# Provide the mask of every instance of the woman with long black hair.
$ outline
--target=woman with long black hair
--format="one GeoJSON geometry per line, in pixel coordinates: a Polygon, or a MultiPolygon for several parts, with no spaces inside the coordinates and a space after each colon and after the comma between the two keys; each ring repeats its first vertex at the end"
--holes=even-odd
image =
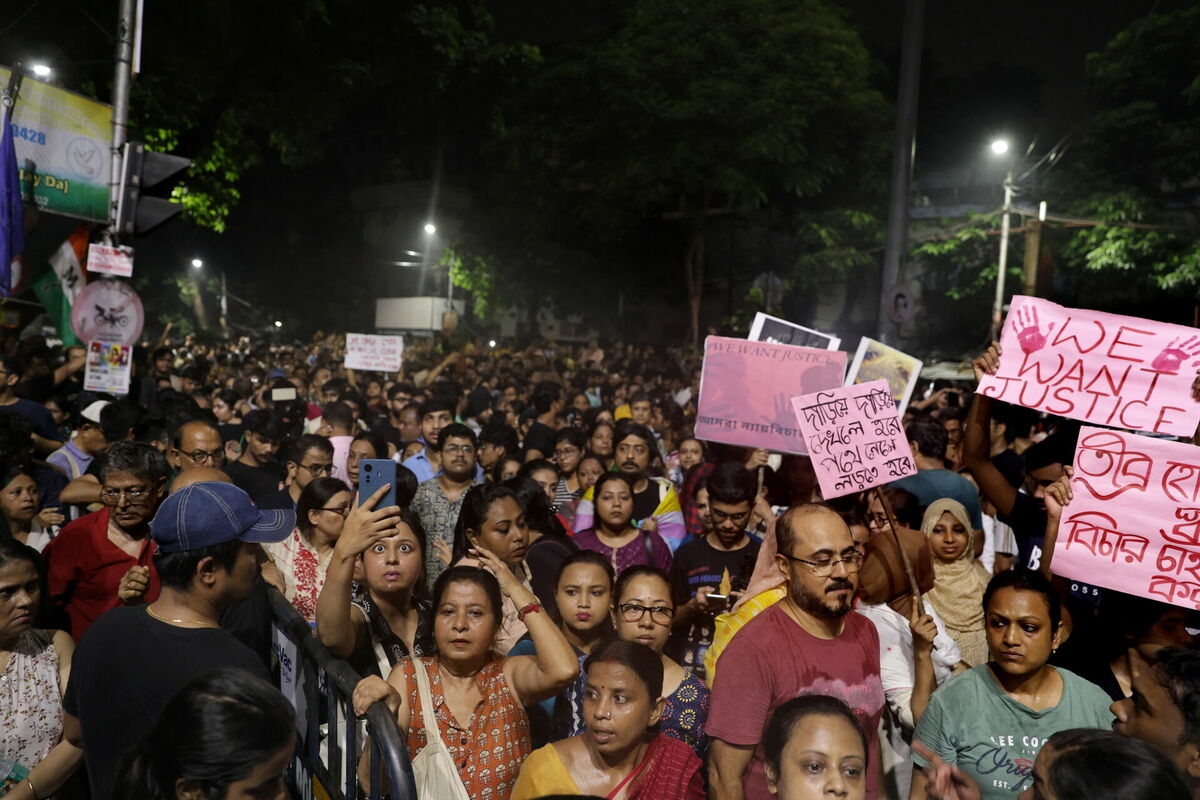
{"type": "Polygon", "coordinates": [[[282,774],[292,758],[296,739],[293,709],[280,692],[265,681],[243,670],[223,669],[207,673],[188,684],[168,702],[151,734],[127,757],[118,775],[113,796],[122,800],[225,800],[229,798],[253,797],[257,800],[279,800],[288,796],[282,774]]]}

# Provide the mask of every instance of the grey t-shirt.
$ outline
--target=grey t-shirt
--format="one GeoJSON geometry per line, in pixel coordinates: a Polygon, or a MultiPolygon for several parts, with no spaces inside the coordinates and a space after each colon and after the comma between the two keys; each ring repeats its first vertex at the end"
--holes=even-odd
{"type": "MultiPolygon", "coordinates": [[[[1063,680],[1062,696],[1057,706],[1036,712],[1010,698],[995,679],[988,664],[983,664],[955,677],[935,692],[916,728],[915,737],[950,764],[955,764],[971,775],[979,785],[983,800],[1011,800],[1032,783],[1032,768],[1035,757],[1047,738],[1059,731],[1076,728],[1110,729],[1113,716],[1109,710],[1110,698],[1097,686],[1067,670],[1056,667],[1063,680]]],[[[925,759],[914,753],[914,762],[923,768],[929,765],[925,759]]]]}

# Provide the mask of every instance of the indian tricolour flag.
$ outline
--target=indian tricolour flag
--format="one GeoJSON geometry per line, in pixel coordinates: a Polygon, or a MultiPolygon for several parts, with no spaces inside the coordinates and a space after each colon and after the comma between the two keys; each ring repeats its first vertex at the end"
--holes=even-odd
{"type": "Polygon", "coordinates": [[[51,320],[56,326],[65,345],[71,345],[79,342],[71,327],[71,312],[74,301],[86,284],[86,260],[89,241],[87,224],[81,224],[49,259],[49,266],[33,281],[32,288],[51,320]]]}

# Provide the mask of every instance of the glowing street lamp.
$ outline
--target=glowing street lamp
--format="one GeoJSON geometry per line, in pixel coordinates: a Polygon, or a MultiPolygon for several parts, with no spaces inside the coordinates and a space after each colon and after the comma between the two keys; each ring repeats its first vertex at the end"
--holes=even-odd
{"type": "Polygon", "coordinates": [[[33,64],[30,69],[35,76],[41,78],[46,78],[50,76],[53,70],[47,65],[38,63],[40,64],[33,64]]]}
{"type": "Polygon", "coordinates": [[[424,231],[428,234],[432,234],[436,233],[437,229],[435,225],[431,222],[424,225],[424,231]]]}
{"type": "Polygon", "coordinates": [[[196,269],[201,269],[203,266],[203,262],[200,258],[195,258],[191,260],[191,266],[196,269]]]}
{"type": "Polygon", "coordinates": [[[1009,149],[1009,142],[1005,139],[996,139],[991,142],[990,147],[993,154],[998,155],[1003,155],[1007,153],[1009,149]]]}

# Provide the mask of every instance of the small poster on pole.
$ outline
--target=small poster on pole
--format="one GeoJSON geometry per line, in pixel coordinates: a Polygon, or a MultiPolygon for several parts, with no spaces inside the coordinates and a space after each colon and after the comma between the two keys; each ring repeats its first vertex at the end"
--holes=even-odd
{"type": "Polygon", "coordinates": [[[131,376],[131,346],[93,341],[89,343],[85,367],[84,390],[101,392],[120,395],[128,394],[131,376]]]}
{"type": "Polygon", "coordinates": [[[794,397],[792,403],[800,429],[803,433],[824,499],[830,499],[876,487],[917,473],[892,394],[886,380],[879,379],[871,382],[794,397]]]}
{"type": "Polygon", "coordinates": [[[346,344],[345,366],[350,369],[381,372],[395,372],[401,370],[403,351],[403,336],[395,336],[346,333],[346,344]]]}
{"type": "Polygon", "coordinates": [[[133,249],[128,247],[112,247],[97,243],[91,243],[88,248],[87,265],[88,272],[114,275],[120,277],[131,277],[133,272],[133,249]]]}

